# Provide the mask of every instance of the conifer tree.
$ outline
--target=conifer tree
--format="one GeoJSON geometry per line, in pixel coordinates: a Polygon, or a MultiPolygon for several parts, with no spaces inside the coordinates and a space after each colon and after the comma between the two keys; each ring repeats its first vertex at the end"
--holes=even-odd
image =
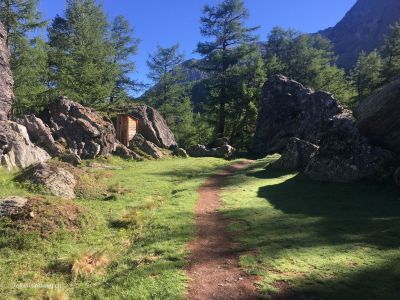
{"type": "Polygon", "coordinates": [[[109,25],[102,6],[94,0],[68,0],[65,17],[57,16],[49,29],[50,61],[52,80],[57,95],[64,95],[69,97],[86,105],[95,106],[108,102],[116,83],[118,75],[118,69],[113,60],[115,57],[115,51],[109,37],[109,25]]]}
{"type": "Polygon", "coordinates": [[[313,36],[305,35],[291,29],[287,30],[277,27],[272,29],[265,47],[265,52],[264,54],[267,77],[275,74],[280,73],[305,85],[310,86],[318,90],[324,90],[333,93],[340,101],[347,102],[352,98],[354,93],[350,83],[347,79],[345,71],[335,66],[336,60],[330,41],[318,35],[313,36]]]}
{"type": "Polygon", "coordinates": [[[367,55],[364,51],[360,53],[360,55],[354,68],[351,73],[351,76],[354,84],[357,91],[357,99],[359,102],[363,100],[370,95],[381,85],[383,80],[381,76],[383,64],[379,53],[376,49],[367,55]]]}
{"type": "Polygon", "coordinates": [[[245,21],[249,16],[248,12],[242,0],[225,0],[214,7],[206,5],[203,10],[203,15],[201,19],[201,33],[208,41],[198,43],[197,52],[204,56],[203,63],[201,67],[204,71],[208,72],[210,76],[209,84],[209,93],[210,101],[216,103],[218,112],[216,123],[216,136],[224,136],[226,132],[226,112],[227,106],[231,104],[234,99],[229,93],[230,86],[229,84],[230,70],[235,66],[239,65],[244,58],[255,50],[251,45],[257,40],[252,34],[258,27],[249,28],[245,26],[245,21]]]}
{"type": "Polygon", "coordinates": [[[33,32],[45,26],[46,22],[41,21],[41,15],[37,8],[38,0],[0,0],[0,21],[4,24],[7,34],[6,42],[11,52],[11,67],[14,79],[14,90],[15,98],[13,110],[15,115],[38,111],[46,101],[47,84],[48,80],[47,47],[43,39],[39,37],[32,37],[33,32]]]}
{"type": "Polygon", "coordinates": [[[156,85],[157,94],[153,99],[155,107],[160,107],[173,99],[173,93],[178,94],[173,90],[177,88],[176,84],[180,80],[181,76],[179,66],[184,60],[184,56],[179,51],[179,45],[177,44],[168,48],[164,48],[158,45],[156,53],[150,55],[147,64],[150,70],[148,76],[156,85]]]}
{"type": "Polygon", "coordinates": [[[40,28],[44,27],[46,23],[41,20],[41,14],[37,11],[38,0],[0,0],[0,20],[3,24],[5,28],[7,35],[6,43],[10,48],[12,52],[17,45],[16,44],[22,37],[26,37],[27,33],[40,28]]]}
{"type": "Polygon", "coordinates": [[[120,100],[127,99],[130,92],[138,90],[141,85],[130,77],[130,75],[135,69],[135,64],[132,59],[133,56],[137,54],[139,42],[139,39],[133,37],[134,30],[131,27],[128,21],[122,16],[117,16],[112,23],[111,32],[111,41],[114,51],[113,63],[116,64],[117,70],[117,76],[115,84],[110,97],[110,102],[114,102],[120,100]]]}

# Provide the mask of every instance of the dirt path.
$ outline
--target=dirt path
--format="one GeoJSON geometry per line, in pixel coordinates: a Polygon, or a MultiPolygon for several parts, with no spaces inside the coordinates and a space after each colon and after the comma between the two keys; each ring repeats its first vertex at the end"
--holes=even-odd
{"type": "Polygon", "coordinates": [[[227,299],[235,299],[239,300],[252,299],[258,299],[260,296],[254,285],[255,278],[248,275],[239,267],[239,255],[235,247],[232,236],[228,230],[229,222],[218,210],[223,205],[219,196],[221,189],[227,181],[227,177],[233,175],[236,171],[250,165],[249,161],[234,164],[224,169],[218,174],[211,177],[199,188],[199,200],[195,208],[197,233],[195,239],[188,245],[191,252],[190,263],[187,269],[187,272],[191,279],[190,289],[186,299],[190,300],[199,299],[203,300],[216,299],[220,300],[227,299]]]}

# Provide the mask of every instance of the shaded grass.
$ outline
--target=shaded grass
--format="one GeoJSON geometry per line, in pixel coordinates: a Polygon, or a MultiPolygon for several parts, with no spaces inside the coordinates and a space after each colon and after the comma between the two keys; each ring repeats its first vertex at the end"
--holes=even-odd
{"type": "MultiPolygon", "coordinates": [[[[186,246],[193,234],[193,208],[197,198],[196,190],[206,178],[228,163],[224,160],[208,158],[196,159],[170,159],[157,161],[129,162],[114,158],[97,162],[122,168],[118,170],[89,170],[92,180],[86,189],[96,189],[96,178],[106,180],[110,197],[89,197],[96,194],[88,190],[81,194],[86,196],[73,202],[87,211],[87,221],[78,231],[68,232],[62,229],[46,238],[42,238],[38,233],[7,228],[4,222],[0,221],[0,299],[64,299],[68,298],[73,299],[183,299],[187,280],[183,270],[187,256],[186,246]],[[98,273],[96,260],[92,259],[94,253],[100,253],[107,258],[107,265],[98,273]],[[17,288],[17,284],[55,284],[58,289],[38,288],[17,288]]],[[[0,195],[37,196],[40,191],[28,190],[13,181],[13,176],[0,169],[0,195]]],[[[40,194],[47,201],[52,202],[57,200],[46,194],[40,194]]]]}
{"type": "Polygon", "coordinates": [[[263,279],[259,284],[262,291],[268,296],[292,297],[289,299],[399,299],[400,291],[400,198],[400,192],[392,186],[369,183],[336,184],[310,181],[297,174],[288,174],[263,168],[277,157],[272,157],[258,162],[249,169],[242,171],[231,179],[224,196],[226,203],[224,213],[235,221],[231,226],[242,245],[241,265],[252,274],[262,275],[263,279]]]}

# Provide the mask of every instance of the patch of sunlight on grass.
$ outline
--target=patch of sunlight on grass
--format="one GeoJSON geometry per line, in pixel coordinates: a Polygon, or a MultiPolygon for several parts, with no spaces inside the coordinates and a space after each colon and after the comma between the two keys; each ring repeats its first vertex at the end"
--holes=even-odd
{"type": "MultiPolygon", "coordinates": [[[[72,299],[183,299],[188,279],[183,271],[188,254],[186,246],[193,236],[194,206],[197,199],[197,189],[208,177],[230,162],[213,158],[168,159],[156,161],[132,162],[113,157],[108,159],[98,159],[95,163],[107,166],[105,170],[88,167],[90,162],[85,162],[81,169],[109,186],[107,190],[112,193],[112,197],[91,197],[96,191],[89,190],[81,194],[86,198],[74,200],[74,204],[78,205],[86,211],[87,222],[77,231],[69,232],[62,230],[44,239],[34,232],[20,231],[9,227],[6,222],[0,221],[0,299],[40,299],[52,297],[49,289],[16,289],[15,284],[56,284],[61,287],[60,295],[72,299]]],[[[0,169],[0,196],[14,195],[39,196],[51,203],[55,201],[52,197],[32,191],[28,192],[12,180],[14,175],[0,169]]],[[[96,183],[87,184],[86,189],[96,189],[96,183]]]]}
{"type": "Polygon", "coordinates": [[[267,166],[278,157],[269,157],[256,163],[232,177],[223,195],[226,205],[222,212],[233,221],[231,228],[244,250],[241,256],[241,264],[248,272],[263,276],[259,286],[268,298],[280,291],[282,285],[298,299],[398,299],[400,274],[400,193],[393,186],[370,183],[361,183],[345,184],[313,182],[297,174],[287,174],[272,170],[267,166]]]}

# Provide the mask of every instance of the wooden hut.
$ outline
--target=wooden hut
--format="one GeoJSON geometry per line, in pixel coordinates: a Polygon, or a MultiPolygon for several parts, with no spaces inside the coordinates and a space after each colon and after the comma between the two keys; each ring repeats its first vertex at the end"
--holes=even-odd
{"type": "Polygon", "coordinates": [[[117,116],[116,127],[117,138],[123,145],[127,146],[136,134],[138,130],[138,120],[129,115],[125,114],[124,114],[117,116]]]}

